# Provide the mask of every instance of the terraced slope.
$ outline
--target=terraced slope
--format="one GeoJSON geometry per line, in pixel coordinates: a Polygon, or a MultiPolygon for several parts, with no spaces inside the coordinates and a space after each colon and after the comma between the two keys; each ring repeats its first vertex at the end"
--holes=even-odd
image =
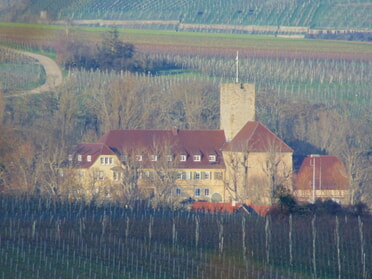
{"type": "Polygon", "coordinates": [[[372,28],[372,4],[370,0],[357,0],[353,1],[345,0],[246,0],[127,0],[68,0],[64,1],[46,0],[31,0],[31,5],[23,12],[39,15],[42,10],[47,11],[51,19],[58,20],[69,18],[77,20],[97,19],[114,20],[153,20],[176,21],[180,23],[197,24],[218,24],[251,25],[296,26],[305,26],[313,28],[372,28]]]}

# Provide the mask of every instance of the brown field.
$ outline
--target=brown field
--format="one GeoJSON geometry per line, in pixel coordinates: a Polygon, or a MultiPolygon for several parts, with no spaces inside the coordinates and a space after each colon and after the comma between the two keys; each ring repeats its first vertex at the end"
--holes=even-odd
{"type": "MultiPolygon", "coordinates": [[[[261,57],[319,59],[352,60],[372,60],[372,42],[356,42],[321,40],[277,38],[272,36],[262,36],[203,33],[195,33],[166,31],[119,29],[121,39],[134,44],[140,53],[158,53],[207,56],[234,56],[237,50],[242,57],[261,57]]],[[[55,48],[58,44],[67,39],[76,39],[88,42],[94,45],[101,41],[108,28],[80,27],[70,27],[47,25],[33,25],[1,23],[0,28],[0,42],[21,44],[25,47],[48,47],[55,48]]]]}

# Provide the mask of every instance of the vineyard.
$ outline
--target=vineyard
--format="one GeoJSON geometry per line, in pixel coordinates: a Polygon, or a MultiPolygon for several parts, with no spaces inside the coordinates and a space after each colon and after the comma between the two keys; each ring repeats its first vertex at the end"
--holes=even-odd
{"type": "MultiPolygon", "coordinates": [[[[329,106],[334,106],[347,101],[359,106],[357,110],[352,113],[355,117],[360,117],[360,106],[372,107],[371,99],[372,85],[370,81],[372,77],[369,70],[372,66],[370,62],[340,61],[325,60],[321,61],[315,61],[304,59],[256,58],[240,58],[240,73],[241,80],[253,82],[256,84],[258,92],[275,92],[279,97],[291,99],[301,99],[313,102],[326,104],[329,106]]],[[[191,69],[206,75],[213,73],[224,80],[233,80],[234,74],[231,68],[231,59],[227,58],[216,58],[204,59],[197,57],[182,57],[177,56],[169,58],[173,63],[187,69],[191,69]]],[[[154,59],[160,59],[155,56],[154,59]]]]}
{"type": "MultiPolygon", "coordinates": [[[[159,1],[151,0],[139,0],[135,1],[121,0],[112,1],[108,0],[103,1],[95,0],[84,1],[80,0],[69,0],[62,3],[50,0],[34,0],[28,8],[28,12],[39,17],[41,11],[47,11],[53,20],[63,20],[67,19],[82,20],[122,20],[151,21],[158,20],[167,22],[176,20],[176,23],[156,25],[151,27],[176,29],[177,23],[188,24],[208,24],[266,26],[292,26],[312,28],[321,28],[352,29],[371,28],[370,14],[372,13],[372,6],[369,0],[360,0],[351,2],[346,0],[306,1],[288,0],[284,1],[238,0],[163,0],[159,1]]],[[[136,27],[141,28],[140,24],[136,27]]]]}
{"type": "MultiPolygon", "coordinates": [[[[48,167],[52,170],[65,159],[65,148],[84,140],[90,141],[110,129],[160,128],[176,126],[180,128],[219,128],[218,87],[221,82],[231,82],[234,78],[235,45],[239,49],[240,65],[239,77],[242,82],[255,82],[257,95],[257,118],[284,139],[308,142],[328,152],[345,151],[340,143],[345,136],[354,148],[364,151],[370,148],[371,139],[372,79],[369,44],[327,43],[267,39],[194,35],[147,34],[129,31],[121,34],[130,41],[134,39],[139,55],[151,61],[160,61],[166,65],[174,65],[175,69],[154,74],[66,69],[64,83],[47,94],[6,99],[4,123],[12,126],[29,141],[19,153],[19,160],[12,164],[14,181],[26,188],[48,193],[43,187],[53,185],[54,173],[45,171],[48,167]],[[362,124],[345,135],[341,127],[345,123],[335,122],[310,130],[318,115],[313,108],[335,112],[343,120],[362,124]],[[115,111],[120,101],[126,109],[120,117],[121,127],[115,126],[115,111]],[[320,136],[330,130],[330,144],[320,136]],[[316,117],[306,119],[305,107],[316,117]],[[287,113],[286,118],[280,118],[280,113],[287,113]]],[[[372,225],[370,217],[349,215],[258,217],[253,216],[197,213],[184,210],[153,209],[120,204],[73,202],[46,196],[0,196],[0,278],[232,278],[272,278],[293,279],[328,278],[363,279],[370,278],[372,273],[372,225]]],[[[40,85],[46,77],[43,68],[22,54],[0,49],[0,86],[5,96],[40,85]]],[[[60,29],[52,27],[39,32],[31,28],[19,33],[6,25],[3,40],[14,41],[27,50],[37,47],[53,50],[56,37],[61,36],[60,29]]],[[[97,41],[96,29],[77,30],[70,32],[90,41],[97,41]]],[[[96,2],[102,11],[107,13],[106,2],[96,2]]],[[[361,182],[367,194],[369,185],[367,180],[361,182]]],[[[147,1],[153,11],[158,9],[154,2],[147,1]]],[[[368,166],[368,159],[360,163],[368,166]]],[[[198,16],[203,17],[209,13],[203,12],[198,16]]],[[[164,0],[155,3],[163,4],[168,1],[164,0]]],[[[303,7],[311,6],[309,0],[303,7]]],[[[146,11],[147,6],[137,7],[146,11]]],[[[315,12],[309,9],[308,16],[315,12]]],[[[191,1],[188,5],[197,5],[191,1]]]]}
{"type": "Polygon", "coordinates": [[[18,54],[8,49],[2,48],[0,46],[0,88],[4,90],[4,92],[13,91],[18,91],[31,89],[36,87],[41,84],[45,81],[45,73],[44,68],[40,65],[36,63],[36,61],[24,55],[18,54]]]}
{"type": "Polygon", "coordinates": [[[0,277],[5,278],[182,278],[339,278],[351,279],[370,278],[371,272],[372,223],[369,217],[327,215],[302,217],[291,216],[279,218],[250,216],[237,214],[229,215],[222,214],[194,213],[183,210],[152,209],[140,204],[131,207],[115,205],[108,203],[101,205],[93,203],[75,202],[28,196],[18,197],[1,195],[0,200],[1,221],[0,230],[0,277]]]}

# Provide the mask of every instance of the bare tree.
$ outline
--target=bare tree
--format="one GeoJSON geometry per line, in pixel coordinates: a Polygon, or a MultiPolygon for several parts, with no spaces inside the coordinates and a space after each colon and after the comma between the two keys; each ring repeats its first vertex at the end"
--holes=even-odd
{"type": "Polygon", "coordinates": [[[226,175],[224,184],[227,191],[232,200],[236,201],[241,202],[248,198],[249,198],[249,192],[247,188],[252,186],[248,181],[248,170],[249,172],[248,159],[249,154],[246,150],[241,152],[224,152],[224,160],[226,163],[226,175]]]}
{"type": "Polygon", "coordinates": [[[217,127],[219,99],[218,101],[218,95],[212,96],[219,91],[210,84],[204,82],[194,81],[192,82],[183,82],[176,84],[171,88],[172,92],[172,103],[169,104],[169,110],[174,112],[174,117],[178,117],[181,121],[180,125],[188,129],[196,129],[215,128],[217,127]]]}
{"type": "Polygon", "coordinates": [[[152,145],[148,150],[148,155],[150,166],[147,173],[145,172],[144,178],[147,185],[154,188],[154,194],[152,200],[154,207],[163,206],[173,206],[178,199],[175,195],[175,189],[177,188],[178,168],[178,162],[174,155],[174,150],[172,150],[172,145],[168,141],[162,142],[154,141],[152,145]]]}
{"type": "Polygon", "coordinates": [[[274,204],[276,202],[277,196],[281,192],[286,192],[285,189],[292,190],[292,158],[289,159],[288,153],[283,153],[280,145],[274,142],[268,142],[267,151],[266,157],[262,165],[263,171],[267,177],[267,183],[271,193],[271,204],[274,204]]]}
{"type": "Polygon", "coordinates": [[[144,127],[149,112],[151,108],[145,108],[143,105],[143,100],[147,97],[144,94],[141,83],[133,76],[129,75],[122,78],[116,79],[110,82],[107,89],[97,87],[93,89],[93,92],[89,92],[89,96],[93,98],[88,105],[91,111],[96,111],[101,131],[107,131],[113,129],[135,129],[144,127]]]}
{"type": "Polygon", "coordinates": [[[130,205],[135,201],[143,198],[144,197],[141,192],[139,181],[142,175],[142,167],[141,162],[137,159],[135,154],[129,153],[126,151],[121,151],[121,160],[123,164],[123,167],[117,167],[114,171],[114,180],[112,184],[111,190],[114,200],[119,201],[126,205],[130,205]]]}
{"type": "Polygon", "coordinates": [[[6,191],[25,192],[29,193],[34,192],[37,178],[34,174],[35,174],[35,164],[36,158],[35,156],[36,152],[35,148],[31,143],[27,142],[22,142],[18,143],[13,143],[13,152],[7,156],[7,160],[8,160],[4,166],[4,169],[6,173],[5,187],[6,191]]]}
{"type": "Polygon", "coordinates": [[[5,112],[5,103],[3,90],[0,87],[0,128],[2,125],[4,120],[5,112]]]}
{"type": "Polygon", "coordinates": [[[274,142],[267,142],[266,151],[254,151],[254,143],[248,142],[244,145],[234,151],[224,151],[224,156],[226,167],[226,181],[225,179],[226,188],[232,199],[241,202],[248,200],[257,203],[268,204],[273,202],[273,196],[278,187],[287,187],[291,189],[292,161],[291,153],[281,151],[281,143],[273,141],[274,142]]]}

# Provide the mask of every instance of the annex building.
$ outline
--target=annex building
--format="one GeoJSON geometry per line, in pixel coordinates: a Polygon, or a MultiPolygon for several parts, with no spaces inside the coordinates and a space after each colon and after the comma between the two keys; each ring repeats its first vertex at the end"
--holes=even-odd
{"type": "Polygon", "coordinates": [[[313,154],[306,157],[302,163],[300,168],[294,179],[295,184],[293,190],[293,194],[299,202],[314,202],[317,200],[324,200],[331,199],[334,201],[344,205],[350,204],[350,193],[349,180],[346,168],[342,162],[338,157],[330,155],[321,155],[313,154]]]}
{"type": "Polygon", "coordinates": [[[220,84],[220,130],[180,130],[175,127],[162,130],[109,130],[97,143],[81,143],[76,146],[73,153],[69,157],[70,165],[76,179],[87,197],[99,195],[105,198],[136,199],[151,197],[158,202],[169,201],[179,201],[189,199],[217,202],[248,202],[265,205],[272,204],[273,193],[277,187],[284,187],[292,191],[292,158],[293,150],[260,122],[255,121],[255,85],[246,83],[220,84]]]}

